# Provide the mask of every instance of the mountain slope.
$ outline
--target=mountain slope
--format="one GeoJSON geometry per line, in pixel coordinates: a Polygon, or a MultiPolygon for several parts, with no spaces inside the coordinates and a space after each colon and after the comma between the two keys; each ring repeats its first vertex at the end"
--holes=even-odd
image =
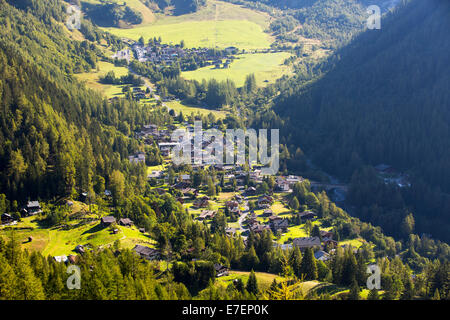
{"type": "Polygon", "coordinates": [[[0,193],[5,193],[9,199],[16,199],[20,203],[32,198],[40,197],[46,199],[61,196],[74,196],[92,188],[94,177],[101,176],[107,179],[111,172],[121,167],[121,159],[125,159],[129,152],[137,151],[138,145],[126,136],[139,125],[149,121],[150,111],[145,111],[134,102],[124,100],[113,104],[108,103],[98,94],[85,88],[73,78],[73,73],[92,69],[96,64],[98,59],[102,57],[94,44],[87,41],[72,41],[60,23],[65,20],[64,11],[60,10],[53,15],[39,15],[39,8],[50,8],[54,4],[61,8],[61,2],[52,0],[35,0],[21,10],[9,5],[5,0],[0,0],[0,24],[4,25],[7,31],[0,34],[0,140],[0,193]]]}
{"type": "MultiPolygon", "coordinates": [[[[411,175],[412,179],[423,180],[429,186],[438,187],[443,191],[450,192],[450,58],[450,39],[447,33],[450,28],[450,2],[433,0],[429,1],[410,1],[382,21],[382,30],[368,30],[339,52],[328,61],[329,72],[320,79],[307,87],[298,87],[292,95],[282,97],[275,107],[282,116],[291,117],[293,134],[297,139],[293,144],[299,144],[312,155],[315,161],[330,172],[346,179],[363,164],[376,165],[386,163],[411,175]]],[[[435,226],[440,220],[448,221],[448,212],[444,212],[449,198],[436,190],[434,203],[439,203],[438,210],[440,214],[435,213],[435,226]]],[[[417,196],[413,207],[417,207],[417,203],[424,196],[417,196]]]]}

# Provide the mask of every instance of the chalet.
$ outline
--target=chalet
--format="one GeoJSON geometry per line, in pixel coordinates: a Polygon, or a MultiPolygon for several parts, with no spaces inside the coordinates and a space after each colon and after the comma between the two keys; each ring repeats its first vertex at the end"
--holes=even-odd
{"type": "Polygon", "coordinates": [[[333,233],[330,231],[320,230],[320,234],[322,238],[328,238],[332,239],[333,237],[333,233]]]}
{"type": "Polygon", "coordinates": [[[186,182],[178,182],[178,183],[171,186],[172,188],[180,190],[188,188],[190,185],[190,183],[186,182]]]}
{"type": "Polygon", "coordinates": [[[161,178],[163,175],[162,171],[158,170],[154,170],[149,174],[148,174],[147,178],[149,179],[156,178],[154,179],[161,178]]]}
{"type": "Polygon", "coordinates": [[[258,199],[258,207],[261,208],[266,209],[264,208],[269,208],[272,203],[272,199],[270,197],[266,196],[263,196],[258,199]]]}
{"type": "Polygon", "coordinates": [[[228,268],[220,264],[214,264],[214,266],[216,273],[216,277],[228,276],[229,272],[228,268]]]}
{"type": "Polygon", "coordinates": [[[323,261],[326,261],[330,259],[330,255],[326,252],[322,250],[320,250],[314,253],[314,255],[315,259],[323,261]]]}
{"type": "Polygon", "coordinates": [[[286,232],[288,227],[288,220],[286,219],[275,219],[277,220],[272,220],[269,224],[270,227],[275,234],[277,231],[286,232]]]}
{"type": "Polygon", "coordinates": [[[261,233],[265,230],[269,230],[270,229],[269,226],[265,225],[262,225],[257,222],[255,223],[249,227],[252,232],[257,233],[261,233]]]}
{"type": "Polygon", "coordinates": [[[10,214],[6,213],[5,213],[1,215],[1,223],[4,224],[8,224],[13,222],[14,220],[10,214]]]}
{"type": "Polygon", "coordinates": [[[141,134],[145,135],[149,134],[153,135],[158,133],[158,127],[157,125],[149,124],[148,125],[144,125],[141,131],[141,134]]]}
{"type": "Polygon", "coordinates": [[[251,214],[247,216],[247,221],[249,225],[256,223],[257,223],[257,217],[255,213],[256,212],[252,212],[251,214]]]}
{"type": "Polygon", "coordinates": [[[38,201],[28,201],[26,208],[27,215],[31,216],[34,215],[38,214],[38,213],[42,212],[41,207],[38,201]]]}
{"type": "Polygon", "coordinates": [[[293,175],[290,175],[286,177],[286,182],[291,188],[295,183],[299,182],[302,182],[304,179],[301,177],[293,175]]]}
{"type": "Polygon", "coordinates": [[[338,244],[339,243],[331,238],[325,237],[323,237],[322,240],[323,245],[326,246],[336,247],[338,244]]]}
{"type": "Polygon", "coordinates": [[[276,184],[275,189],[276,191],[283,192],[289,192],[291,190],[290,187],[289,183],[284,181],[282,182],[280,182],[276,184]]]}
{"type": "Polygon", "coordinates": [[[312,211],[303,211],[305,212],[300,212],[299,215],[302,220],[311,220],[316,218],[317,216],[317,214],[312,211]]]}
{"type": "Polygon", "coordinates": [[[60,256],[55,256],[53,257],[56,262],[61,263],[67,263],[68,261],[68,257],[66,255],[62,255],[60,256]]]}
{"type": "Polygon", "coordinates": [[[269,222],[280,220],[284,219],[283,218],[277,215],[272,215],[270,216],[269,217],[269,222]]]}
{"type": "Polygon", "coordinates": [[[140,245],[136,245],[133,250],[142,258],[149,260],[154,260],[159,258],[159,252],[155,249],[148,247],[140,245]]]}
{"type": "Polygon", "coordinates": [[[128,157],[130,162],[133,163],[137,164],[141,163],[145,163],[145,154],[141,152],[140,153],[133,155],[132,155],[128,157]]]}
{"type": "Polygon", "coordinates": [[[320,238],[318,237],[299,237],[301,238],[297,238],[293,239],[293,245],[301,249],[309,248],[320,247],[321,245],[320,238]]]}
{"type": "Polygon", "coordinates": [[[246,190],[246,194],[249,195],[255,195],[256,193],[256,188],[252,187],[250,187],[246,190]]]}
{"type": "Polygon", "coordinates": [[[128,218],[122,218],[119,220],[119,224],[123,226],[126,226],[131,227],[133,225],[133,221],[128,218]]]}
{"type": "MultiPolygon", "coordinates": [[[[171,151],[173,147],[177,146],[180,144],[177,142],[161,142],[158,144],[161,154],[164,156],[169,156],[171,151]]],[[[160,133],[163,134],[163,132],[161,129],[160,133]]]]}
{"type": "Polygon", "coordinates": [[[191,195],[197,196],[198,192],[199,191],[194,188],[185,188],[180,190],[183,195],[183,196],[187,197],[188,196],[193,196],[191,195]]]}
{"type": "Polygon", "coordinates": [[[112,216],[106,216],[101,218],[101,225],[104,227],[110,226],[111,225],[115,223],[116,223],[116,219],[112,216]]]}
{"type": "Polygon", "coordinates": [[[205,210],[196,218],[199,220],[211,219],[216,215],[216,211],[210,210],[205,210]]]}
{"type": "Polygon", "coordinates": [[[209,204],[209,197],[205,197],[199,198],[195,200],[193,206],[199,208],[203,208],[208,206],[209,204]]]}
{"type": "Polygon", "coordinates": [[[226,204],[225,204],[229,211],[229,212],[236,213],[240,213],[239,204],[237,201],[227,201],[226,204]]]}

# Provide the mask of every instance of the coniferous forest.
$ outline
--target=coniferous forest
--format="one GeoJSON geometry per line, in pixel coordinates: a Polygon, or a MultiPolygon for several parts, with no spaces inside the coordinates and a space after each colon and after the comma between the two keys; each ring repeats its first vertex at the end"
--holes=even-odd
{"type": "MultiPolygon", "coordinates": [[[[227,48],[205,48],[216,69],[238,57],[255,54],[289,52],[289,57],[282,64],[292,72],[262,85],[253,72],[245,76],[242,86],[229,79],[186,80],[183,73],[210,66],[197,64],[202,48],[194,55],[180,60],[185,44],[166,43],[155,35],[135,40],[117,36],[102,27],[129,28],[143,21],[133,1],[73,1],[84,9],[79,30],[69,30],[66,25],[68,0],[0,0],[0,300],[449,300],[450,271],[450,63],[450,2],[437,0],[405,0],[389,11],[387,1],[377,1],[384,11],[381,31],[364,28],[366,1],[322,1],[228,0],[226,4],[270,16],[265,32],[273,36],[272,47],[256,52],[227,48]],[[194,121],[202,121],[203,129],[280,129],[280,170],[275,176],[261,175],[261,166],[174,164],[165,149],[175,129],[193,129],[194,121]],[[137,58],[141,46],[177,51],[162,63],[137,58]],[[326,55],[315,57],[303,46],[286,46],[300,39],[313,39],[326,55]],[[368,288],[368,268],[376,266],[380,272],[380,288],[368,288]],[[69,288],[70,266],[80,269],[81,287],[76,290],[69,288]],[[131,59],[117,59],[117,52],[131,52],[131,59]],[[99,76],[94,86],[90,78],[99,76]],[[342,189],[346,199],[338,197],[342,189]]],[[[198,15],[211,8],[208,1],[140,1],[140,5],[175,20],[186,14],[198,15]]]]}

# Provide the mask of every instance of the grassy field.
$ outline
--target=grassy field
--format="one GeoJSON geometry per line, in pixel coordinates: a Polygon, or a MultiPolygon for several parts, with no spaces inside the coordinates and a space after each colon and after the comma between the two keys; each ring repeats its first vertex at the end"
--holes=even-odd
{"type": "Polygon", "coordinates": [[[339,246],[350,245],[355,249],[356,249],[362,246],[363,242],[363,240],[361,239],[350,239],[352,240],[347,240],[341,241],[339,242],[339,246]]]}
{"type": "Polygon", "coordinates": [[[116,96],[122,94],[122,86],[118,85],[113,85],[103,84],[99,82],[99,78],[104,75],[110,71],[114,71],[116,77],[119,77],[128,74],[128,69],[125,67],[117,67],[113,64],[108,62],[100,61],[98,63],[98,70],[93,70],[90,72],[78,74],[75,75],[78,80],[85,82],[87,87],[100,92],[104,94],[105,96],[110,97],[116,96]]]}
{"type": "Polygon", "coordinates": [[[304,228],[304,223],[303,225],[290,227],[288,230],[288,232],[282,235],[278,241],[278,243],[282,244],[284,243],[290,238],[292,239],[300,237],[308,237],[308,235],[304,228]]]}
{"type": "Polygon", "coordinates": [[[178,101],[172,101],[168,102],[165,102],[168,108],[173,109],[177,114],[181,111],[185,116],[190,114],[192,113],[196,114],[199,113],[203,116],[207,116],[210,112],[211,113],[218,119],[224,119],[226,116],[226,112],[224,111],[211,110],[203,108],[196,107],[190,106],[185,105],[178,101]]]}
{"type": "MultiPolygon", "coordinates": [[[[255,272],[259,288],[265,290],[269,288],[274,279],[278,282],[283,282],[284,278],[274,274],[261,272],[255,272]]],[[[220,277],[216,283],[221,284],[225,284],[226,286],[231,283],[236,279],[240,278],[245,285],[247,283],[250,272],[238,271],[231,271],[228,276],[220,277]]]]}
{"type": "Polygon", "coordinates": [[[222,1],[212,0],[207,0],[207,5],[201,8],[196,12],[193,13],[175,16],[156,14],[156,18],[155,25],[159,25],[184,22],[189,21],[207,21],[240,20],[249,21],[259,25],[265,30],[269,25],[271,18],[268,14],[250,9],[237,5],[222,1]]]}
{"type": "Polygon", "coordinates": [[[250,49],[265,48],[269,47],[272,40],[270,36],[264,32],[270,20],[268,15],[235,5],[218,1],[209,1],[207,6],[195,13],[178,16],[156,15],[156,21],[152,23],[143,23],[136,27],[124,29],[118,28],[106,28],[104,29],[118,36],[138,40],[142,35],[146,40],[152,37],[157,37],[161,36],[164,43],[178,43],[183,39],[187,47],[215,47],[224,48],[230,46],[236,46],[242,49],[250,49]]]}
{"type": "Polygon", "coordinates": [[[229,46],[235,46],[241,49],[255,49],[266,48],[270,46],[270,39],[269,35],[265,34],[260,26],[252,22],[240,20],[225,20],[223,21],[190,21],[161,25],[147,25],[129,29],[105,28],[105,30],[120,37],[124,37],[137,40],[142,36],[146,39],[162,36],[162,42],[176,44],[184,39],[186,47],[212,47],[225,48],[229,46]]]}
{"type": "MultiPolygon", "coordinates": [[[[255,272],[259,289],[263,291],[268,289],[272,283],[274,279],[279,283],[284,281],[286,279],[275,274],[260,272],[255,272]]],[[[247,283],[250,272],[238,271],[231,271],[228,276],[221,277],[217,279],[216,285],[223,285],[227,286],[233,282],[233,280],[240,278],[245,285],[247,283]]],[[[297,290],[301,289],[304,296],[311,290],[321,285],[321,283],[317,281],[305,281],[300,284],[296,289],[297,290]]]]}
{"type": "Polygon", "coordinates": [[[292,73],[291,69],[283,64],[284,61],[292,55],[286,52],[278,52],[276,53],[261,53],[238,55],[238,59],[231,63],[230,67],[227,69],[216,69],[215,66],[209,66],[192,71],[184,72],[182,74],[182,78],[201,81],[203,79],[210,79],[214,78],[220,81],[230,79],[234,81],[239,88],[244,84],[246,76],[251,73],[255,74],[256,79],[258,86],[262,86],[268,83],[272,83],[283,75],[292,73]]]}
{"type": "MultiPolygon", "coordinates": [[[[93,246],[108,246],[113,244],[116,240],[120,240],[120,244],[122,248],[132,248],[136,244],[140,244],[153,247],[154,241],[145,234],[138,231],[136,227],[127,227],[117,226],[118,234],[113,234],[110,229],[101,227],[96,215],[92,214],[86,214],[80,219],[73,219],[68,222],[69,228],[66,230],[62,228],[49,227],[43,226],[38,217],[29,217],[23,218],[17,225],[13,227],[16,239],[21,243],[24,249],[41,251],[45,255],[53,256],[74,254],[75,247],[80,244],[84,245],[89,244],[93,246]],[[34,239],[31,242],[27,241],[30,236],[34,239]],[[94,218],[94,221],[85,220],[87,218],[94,218]]],[[[0,237],[7,238],[11,236],[11,229],[5,228],[0,228],[0,237]]],[[[86,209],[83,205],[75,201],[73,212],[86,209]]]]}

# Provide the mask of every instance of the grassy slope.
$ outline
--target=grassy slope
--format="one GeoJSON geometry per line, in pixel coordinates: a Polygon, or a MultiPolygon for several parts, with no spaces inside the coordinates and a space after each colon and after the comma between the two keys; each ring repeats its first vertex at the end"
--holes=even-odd
{"type": "Polygon", "coordinates": [[[207,6],[195,13],[178,16],[170,16],[158,15],[155,23],[144,23],[137,27],[127,29],[111,28],[104,28],[108,31],[121,37],[126,37],[136,40],[143,36],[145,39],[162,36],[163,42],[169,42],[178,43],[183,39],[187,47],[212,47],[216,46],[220,47],[235,46],[245,49],[250,49],[265,48],[269,47],[272,39],[269,35],[264,33],[270,19],[268,15],[243,8],[239,6],[217,1],[209,1],[207,6]]]}
{"type": "MultiPolygon", "coordinates": [[[[264,290],[269,288],[274,279],[278,282],[283,282],[284,278],[274,274],[261,272],[255,272],[259,288],[264,290]]],[[[250,272],[238,271],[231,271],[230,275],[218,278],[217,284],[225,284],[226,286],[233,282],[233,280],[240,278],[245,285],[247,283],[250,272]]]]}
{"type": "Polygon", "coordinates": [[[185,116],[189,115],[193,112],[195,114],[200,113],[200,114],[205,116],[209,114],[209,113],[213,113],[217,119],[224,119],[226,116],[226,112],[224,111],[211,110],[203,108],[196,107],[190,106],[185,105],[180,102],[176,101],[169,101],[171,102],[167,102],[163,103],[166,104],[168,108],[173,109],[177,114],[181,111],[185,116]]]}
{"type": "MultiPolygon", "coordinates": [[[[113,244],[116,240],[120,240],[121,247],[126,248],[132,248],[137,243],[152,247],[154,241],[147,236],[138,231],[136,227],[131,228],[118,226],[119,232],[115,235],[107,228],[102,228],[99,223],[98,219],[92,222],[82,223],[82,219],[69,220],[70,229],[66,230],[55,228],[49,228],[40,224],[38,217],[26,217],[14,227],[16,237],[24,249],[35,250],[39,250],[45,255],[53,256],[74,254],[75,247],[80,244],[84,245],[89,244],[96,246],[107,246],[113,244]],[[33,237],[32,243],[27,241],[29,236],[33,237]]],[[[86,206],[76,201],[72,212],[76,213],[80,210],[87,210],[86,206]]],[[[9,237],[12,232],[4,228],[0,228],[0,237],[9,237]]],[[[83,218],[95,218],[98,216],[91,214],[83,216],[83,218]]]]}
{"type": "Polygon", "coordinates": [[[105,75],[108,71],[113,71],[117,77],[128,74],[128,69],[125,67],[117,67],[112,64],[107,62],[99,61],[98,64],[98,70],[93,70],[87,73],[76,74],[77,79],[81,81],[85,81],[87,86],[92,89],[99,91],[108,97],[112,97],[122,93],[122,86],[117,85],[113,85],[103,84],[99,82],[99,77],[105,75]]]}
{"type": "Polygon", "coordinates": [[[258,86],[263,86],[267,79],[271,84],[282,75],[291,73],[291,69],[283,64],[284,60],[290,57],[292,54],[285,52],[278,52],[276,53],[263,53],[239,55],[237,59],[231,64],[230,68],[226,69],[217,69],[213,66],[209,66],[195,70],[196,71],[183,72],[182,75],[185,79],[201,80],[214,78],[221,81],[222,80],[230,79],[234,81],[239,88],[244,84],[246,75],[254,72],[258,86]]]}

